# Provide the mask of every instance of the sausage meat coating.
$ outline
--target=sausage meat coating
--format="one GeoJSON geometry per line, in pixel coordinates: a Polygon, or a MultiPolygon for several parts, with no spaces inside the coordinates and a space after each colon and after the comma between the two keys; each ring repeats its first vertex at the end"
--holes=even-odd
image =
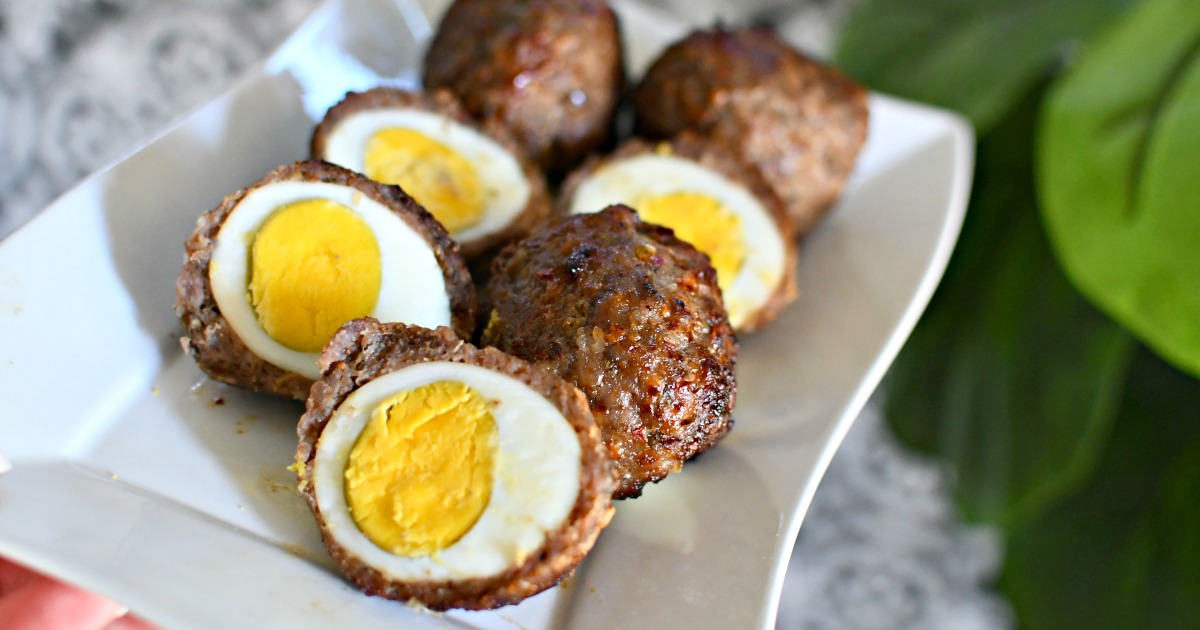
{"type": "Polygon", "coordinates": [[[485,121],[496,120],[509,129],[533,161],[548,171],[562,173],[610,140],[616,108],[624,82],[621,46],[616,16],[604,0],[457,0],[447,11],[425,57],[424,84],[429,89],[446,87],[457,95],[468,112],[485,121]]]}
{"type": "Polygon", "coordinates": [[[617,473],[616,498],[638,496],[643,486],[679,469],[686,460],[714,445],[730,429],[736,390],[734,374],[737,347],[708,258],[661,227],[640,222],[634,210],[615,205],[601,212],[564,217],[506,248],[493,263],[493,274],[484,290],[489,317],[481,342],[553,370],[586,393],[617,473]]]}
{"type": "Polygon", "coordinates": [[[697,31],[671,46],[654,62],[634,94],[634,104],[638,133],[655,138],[670,137],[686,129],[693,129],[725,144],[758,169],[788,207],[800,235],[810,231],[840,194],[866,138],[868,115],[866,90],[834,69],[808,58],[784,43],[773,29],[762,27],[728,30],[719,27],[710,31],[697,31]]]}

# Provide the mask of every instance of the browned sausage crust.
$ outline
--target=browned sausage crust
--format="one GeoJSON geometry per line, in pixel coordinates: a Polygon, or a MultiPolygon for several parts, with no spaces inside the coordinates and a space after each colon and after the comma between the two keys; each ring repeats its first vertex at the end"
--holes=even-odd
{"type": "Polygon", "coordinates": [[[836,70],[810,59],[785,44],[773,29],[762,27],[728,30],[719,26],[709,31],[697,31],[670,47],[654,63],[635,92],[634,103],[638,132],[651,137],[670,137],[685,129],[696,129],[738,152],[760,171],[785,204],[794,219],[799,234],[808,233],[839,195],[866,137],[868,117],[866,91],[836,70]]]}
{"type": "Polygon", "coordinates": [[[616,107],[624,81],[621,46],[616,16],[604,0],[457,0],[447,11],[425,57],[424,82],[427,88],[447,87],[461,99],[466,110],[479,119],[497,121],[509,129],[533,161],[550,172],[565,172],[610,139],[616,107]]]}
{"type": "Polygon", "coordinates": [[[737,347],[708,258],[674,236],[670,230],[639,221],[635,212],[625,206],[614,206],[598,213],[563,217],[502,251],[493,265],[493,274],[484,290],[484,303],[490,315],[481,342],[550,369],[586,393],[617,472],[616,498],[638,496],[644,484],[664,478],[691,457],[715,444],[729,430],[736,389],[734,370],[737,347]]]}
{"type": "Polygon", "coordinates": [[[758,309],[745,320],[737,332],[748,332],[760,330],[776,318],[798,295],[795,277],[798,246],[792,236],[795,232],[792,220],[782,203],[758,171],[748,166],[724,145],[710,141],[692,131],[685,131],[669,141],[655,143],[637,138],[629,139],[608,156],[593,156],[566,178],[557,199],[556,210],[559,215],[569,213],[579,186],[597,171],[609,164],[649,153],[670,155],[691,161],[722,176],[743,187],[765,207],[783,239],[785,248],[784,273],[777,287],[758,309]]]}
{"type": "Polygon", "coordinates": [[[505,127],[493,120],[478,124],[463,109],[455,97],[448,90],[440,89],[428,93],[382,87],[359,93],[349,92],[343,100],[330,109],[314,131],[311,143],[312,157],[319,160],[326,160],[326,144],[330,135],[339,123],[356,113],[385,109],[419,110],[438,114],[476,131],[493,140],[516,158],[530,187],[530,196],[526,204],[509,225],[499,231],[468,241],[458,241],[464,256],[469,260],[493,252],[508,242],[525,235],[535,226],[544,222],[550,214],[550,199],[544,175],[528,158],[505,127]]]}
{"type": "Polygon", "coordinates": [[[215,208],[201,215],[192,236],[186,241],[183,268],[177,280],[175,311],[186,329],[180,345],[195,359],[200,369],[215,380],[250,389],[305,400],[312,382],[309,378],[275,366],[251,352],[221,313],[212,291],[209,269],[218,234],[226,218],[249,193],[264,186],[285,181],[332,183],[353,188],[390,209],[428,243],[443,271],[451,309],[451,321],[456,332],[467,338],[473,332],[477,309],[475,289],[458,248],[438,222],[398,187],[383,185],[337,166],[318,161],[307,161],[279,167],[251,186],[230,194],[215,208]]]}
{"type": "Polygon", "coordinates": [[[306,410],[297,428],[299,439],[296,458],[299,468],[300,487],[320,527],[326,548],[347,578],[366,593],[399,600],[415,600],[436,611],[453,608],[486,609],[516,603],[561,581],[582,559],[613,515],[610,498],[613,488],[611,468],[584,395],[579,390],[547,372],[491,348],[481,350],[459,339],[449,328],[433,330],[399,324],[381,324],[369,317],[344,324],[323,352],[320,363],[323,376],[313,385],[306,410]],[[335,411],[353,391],[380,376],[411,365],[433,360],[471,364],[508,375],[529,386],[557,408],[575,431],[581,447],[580,492],[562,527],[546,536],[544,543],[521,563],[496,576],[453,581],[395,582],[348,552],[326,526],[309,480],[319,438],[335,411]]]}

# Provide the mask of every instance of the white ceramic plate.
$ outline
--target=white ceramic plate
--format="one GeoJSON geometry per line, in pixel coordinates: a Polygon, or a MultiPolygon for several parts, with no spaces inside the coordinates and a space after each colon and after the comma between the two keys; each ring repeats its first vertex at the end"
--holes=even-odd
{"type": "MultiPolygon", "coordinates": [[[[569,584],[500,611],[436,616],[354,591],[334,571],[287,467],[292,458],[300,404],[256,396],[209,382],[181,352],[172,304],[184,241],[201,212],[278,165],[304,157],[313,122],[348,89],[413,81],[427,27],[416,4],[382,0],[345,0],[324,6],[268,62],[233,89],[124,161],[89,178],[0,245],[0,447],[14,467],[0,479],[0,553],[103,593],[167,628],[468,627],[502,628],[769,627],[773,622],[784,571],[803,514],[837,445],[917,320],[943,271],[961,224],[972,171],[973,138],[969,127],[955,115],[879,96],[872,98],[869,142],[840,206],[805,244],[800,264],[801,299],[769,331],[743,339],[735,429],[722,444],[635,501],[620,502],[616,518],[569,584]]],[[[681,31],[669,19],[630,2],[618,2],[635,72],[681,31]]]]}

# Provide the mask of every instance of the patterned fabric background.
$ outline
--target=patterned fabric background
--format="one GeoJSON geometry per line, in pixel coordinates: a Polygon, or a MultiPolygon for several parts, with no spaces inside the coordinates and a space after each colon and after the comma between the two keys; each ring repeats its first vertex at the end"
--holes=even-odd
{"type": "MultiPolygon", "coordinates": [[[[86,174],[129,152],[156,131],[222,91],[281,40],[318,4],[315,0],[3,0],[0,9],[0,237],[13,230],[86,174]]],[[[1010,627],[1013,622],[1006,604],[986,588],[999,569],[999,541],[988,531],[960,524],[949,501],[946,478],[934,464],[901,451],[879,418],[877,402],[872,402],[856,423],[820,487],[797,542],[780,608],[779,627],[812,630],[910,628],[977,630],[1010,627]]],[[[693,24],[707,24],[714,19],[772,21],[797,45],[818,55],[828,53],[847,0],[747,0],[732,7],[714,0],[656,0],[693,24]]]]}

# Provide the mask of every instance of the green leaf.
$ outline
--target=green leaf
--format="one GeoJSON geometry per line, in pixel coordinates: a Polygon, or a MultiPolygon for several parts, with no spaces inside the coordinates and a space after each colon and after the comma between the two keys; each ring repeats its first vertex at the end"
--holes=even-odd
{"type": "Polygon", "coordinates": [[[1051,503],[1087,480],[1107,440],[1132,346],[1131,338],[1074,292],[1053,259],[1038,219],[1031,179],[1031,148],[1040,90],[1029,97],[993,133],[981,138],[975,188],[962,233],[944,280],[893,367],[888,387],[887,416],[899,436],[914,446],[945,458],[955,474],[957,501],[967,517],[1010,527],[1030,519],[1051,503]]]}
{"type": "Polygon", "coordinates": [[[1200,382],[1176,371],[1145,350],[1136,355],[1109,447],[1092,482],[1010,537],[1001,587],[1008,595],[1025,629],[1088,628],[1094,630],[1139,628],[1192,629],[1200,627],[1200,382]]]}
{"type": "Polygon", "coordinates": [[[921,3],[908,0],[866,0],[853,12],[843,30],[837,57],[840,66],[875,89],[961,111],[971,119],[981,134],[991,129],[1039,79],[1072,42],[1097,30],[1131,4],[1134,0],[929,0],[921,3]]]}
{"type": "Polygon", "coordinates": [[[1150,0],[1094,45],[1052,91],[1042,114],[1038,155],[1038,187],[1042,202],[1042,216],[1058,257],[1075,285],[1092,301],[1167,360],[1193,375],[1200,375],[1200,0],[1150,0]]]}

